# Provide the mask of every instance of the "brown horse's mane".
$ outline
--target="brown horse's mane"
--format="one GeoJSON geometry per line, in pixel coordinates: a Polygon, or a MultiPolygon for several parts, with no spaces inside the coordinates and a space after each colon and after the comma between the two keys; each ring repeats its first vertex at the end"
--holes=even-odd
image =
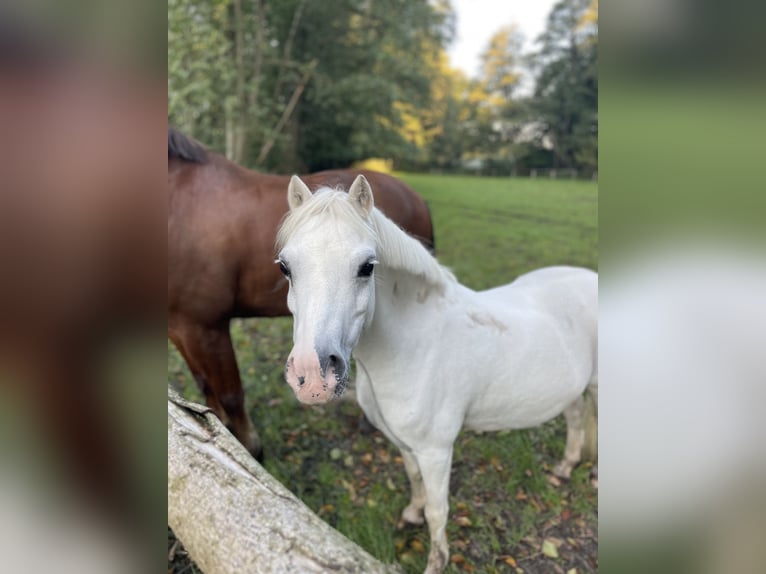
{"type": "Polygon", "coordinates": [[[201,164],[208,160],[208,151],[203,145],[183,134],[176,129],[168,126],[168,158],[176,158],[184,161],[201,164]]]}

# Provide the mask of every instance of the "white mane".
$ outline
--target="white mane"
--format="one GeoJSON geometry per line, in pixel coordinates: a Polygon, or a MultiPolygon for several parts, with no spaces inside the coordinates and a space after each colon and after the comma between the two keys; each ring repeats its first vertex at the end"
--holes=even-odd
{"type": "Polygon", "coordinates": [[[330,218],[344,222],[359,232],[373,237],[376,243],[379,260],[384,267],[407,272],[420,277],[430,285],[443,291],[449,283],[457,282],[454,275],[440,264],[418,241],[408,235],[375,207],[370,215],[369,220],[365,219],[348,199],[348,194],[341,190],[324,187],[314,192],[312,198],[287,214],[277,234],[276,246],[278,251],[282,249],[296,231],[316,217],[330,218]]]}

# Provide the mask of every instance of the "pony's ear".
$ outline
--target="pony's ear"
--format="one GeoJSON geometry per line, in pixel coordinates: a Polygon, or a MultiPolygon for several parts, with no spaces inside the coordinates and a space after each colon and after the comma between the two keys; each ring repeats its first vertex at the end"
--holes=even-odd
{"type": "Polygon", "coordinates": [[[287,195],[289,208],[292,210],[298,207],[311,198],[312,194],[308,187],[297,175],[292,175],[288,188],[288,193],[287,195]]]}
{"type": "Polygon", "coordinates": [[[374,206],[373,194],[369,183],[365,177],[360,174],[356,178],[349,189],[348,194],[353,204],[359,208],[362,214],[366,216],[370,214],[374,206]]]}

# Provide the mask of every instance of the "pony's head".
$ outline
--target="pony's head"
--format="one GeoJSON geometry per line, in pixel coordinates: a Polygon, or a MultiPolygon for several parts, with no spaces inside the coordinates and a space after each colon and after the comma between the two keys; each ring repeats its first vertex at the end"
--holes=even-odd
{"type": "Polygon", "coordinates": [[[294,319],[293,337],[294,345],[286,364],[286,379],[300,401],[307,404],[324,403],[341,395],[348,381],[350,356],[364,328],[372,319],[375,303],[374,272],[377,262],[377,241],[372,220],[374,202],[371,188],[364,176],[358,175],[347,193],[323,187],[313,194],[300,178],[293,176],[288,189],[289,212],[277,236],[278,257],[276,262],[289,282],[288,305],[294,319]]]}

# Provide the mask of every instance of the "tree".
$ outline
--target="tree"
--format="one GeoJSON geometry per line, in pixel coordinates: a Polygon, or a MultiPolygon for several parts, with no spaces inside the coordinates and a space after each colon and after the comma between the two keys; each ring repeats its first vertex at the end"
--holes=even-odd
{"type": "Polygon", "coordinates": [[[542,124],[541,137],[548,137],[552,143],[557,166],[593,171],[597,170],[598,102],[597,50],[598,19],[597,15],[598,5],[597,0],[561,0],[552,8],[545,30],[538,40],[541,47],[532,60],[537,71],[535,94],[532,104],[532,114],[542,124]]]}
{"type": "Polygon", "coordinates": [[[296,62],[291,55],[294,32],[300,20],[305,0],[294,3],[277,3],[279,14],[289,12],[290,27],[282,35],[267,21],[274,10],[263,0],[168,0],[168,69],[169,115],[172,122],[215,148],[225,150],[226,156],[238,163],[247,163],[249,153],[260,163],[268,154],[276,138],[291,115],[315,65],[312,61],[296,62]]]}
{"type": "Polygon", "coordinates": [[[172,122],[217,149],[225,149],[230,159],[246,165],[285,170],[342,166],[371,155],[401,157],[413,154],[414,147],[400,132],[408,111],[428,108],[431,81],[429,61],[451,38],[454,19],[448,0],[329,0],[317,3],[304,0],[168,0],[169,117],[172,122]]]}
{"type": "Polygon", "coordinates": [[[312,14],[305,21],[311,23],[300,36],[301,50],[321,54],[316,76],[300,105],[297,137],[299,153],[311,169],[338,167],[366,157],[408,157],[416,153],[417,144],[408,140],[403,129],[408,116],[431,106],[430,90],[433,80],[432,63],[452,34],[452,13],[447,3],[432,3],[426,0],[378,0],[374,2],[347,0],[343,2],[313,3],[306,9],[312,14]]]}
{"type": "Polygon", "coordinates": [[[514,91],[518,85],[521,78],[519,68],[521,61],[523,38],[516,25],[512,24],[500,28],[490,39],[488,46],[481,55],[481,79],[488,94],[498,100],[497,104],[501,106],[506,103],[511,101],[514,91]]]}

